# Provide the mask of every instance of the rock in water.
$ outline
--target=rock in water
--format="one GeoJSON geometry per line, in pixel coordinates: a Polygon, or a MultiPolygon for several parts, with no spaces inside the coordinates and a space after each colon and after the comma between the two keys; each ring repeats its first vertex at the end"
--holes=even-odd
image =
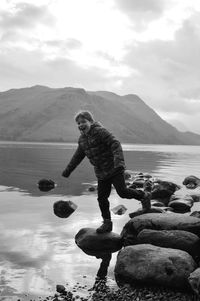
{"type": "Polygon", "coordinates": [[[183,182],[183,185],[187,186],[185,187],[189,189],[194,189],[198,186],[200,186],[200,179],[195,176],[191,175],[187,177],[186,177],[183,182]]]}
{"type": "Polygon", "coordinates": [[[93,256],[100,256],[105,253],[112,253],[117,251],[121,249],[122,245],[122,241],[121,236],[113,232],[110,232],[99,234],[96,231],[96,229],[90,228],[83,228],[76,234],[75,239],[75,241],[78,247],[87,254],[93,256]]]}
{"type": "Polygon", "coordinates": [[[166,181],[157,180],[159,181],[155,182],[154,183],[152,189],[152,199],[161,199],[159,200],[166,198],[170,198],[171,195],[176,191],[180,189],[180,186],[172,182],[166,181]]]}
{"type": "Polygon", "coordinates": [[[173,208],[174,212],[177,213],[183,213],[190,212],[193,204],[194,203],[188,200],[175,200],[170,202],[169,202],[168,206],[172,208],[173,208]]]}
{"type": "Polygon", "coordinates": [[[56,185],[54,181],[49,179],[42,179],[40,180],[39,180],[37,184],[40,191],[45,191],[43,192],[49,191],[55,188],[56,185]]]}
{"type": "Polygon", "coordinates": [[[114,214],[118,215],[122,215],[126,212],[127,208],[123,205],[119,205],[111,209],[114,214]]]}
{"type": "Polygon", "coordinates": [[[77,208],[78,206],[74,203],[71,201],[70,200],[68,201],[58,200],[60,201],[55,202],[53,206],[54,214],[59,217],[62,218],[66,218],[70,216],[77,208]]]}

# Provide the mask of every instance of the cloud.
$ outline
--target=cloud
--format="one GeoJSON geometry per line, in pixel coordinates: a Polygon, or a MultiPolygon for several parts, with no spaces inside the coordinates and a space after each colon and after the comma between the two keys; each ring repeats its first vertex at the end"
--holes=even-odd
{"type": "Polygon", "coordinates": [[[77,49],[81,48],[82,44],[79,40],[70,38],[65,40],[64,41],[60,39],[48,40],[45,42],[47,46],[59,48],[68,48],[74,50],[72,49],[77,49]]]}
{"type": "Polygon", "coordinates": [[[158,0],[160,1],[154,0],[125,0],[127,1],[121,0],[116,0],[115,3],[118,7],[121,10],[130,18],[137,30],[143,30],[147,26],[149,22],[162,16],[165,10],[169,5],[171,1],[166,2],[165,0],[158,0]]]}
{"type": "Polygon", "coordinates": [[[115,79],[111,78],[108,82],[107,75],[107,71],[103,68],[82,66],[74,61],[73,60],[57,56],[47,57],[42,50],[37,49],[32,51],[27,51],[20,48],[14,48],[0,55],[0,91],[11,88],[19,88],[39,84],[54,87],[64,87],[68,86],[81,87],[91,90],[95,89],[99,90],[101,88],[109,90],[111,86],[115,83],[115,79]]]}
{"type": "Polygon", "coordinates": [[[138,70],[138,76],[132,77],[129,82],[129,85],[133,84],[132,88],[137,90],[143,94],[147,99],[151,97],[151,104],[161,110],[180,112],[187,112],[187,114],[195,114],[200,107],[200,92],[198,79],[200,76],[200,63],[199,59],[200,37],[198,29],[200,25],[199,14],[193,16],[190,20],[186,20],[183,24],[182,28],[176,32],[174,40],[166,41],[157,40],[146,42],[140,42],[136,45],[129,46],[129,51],[125,60],[127,65],[138,70]]]}
{"type": "Polygon", "coordinates": [[[19,3],[15,5],[14,10],[13,8],[9,10],[3,11],[1,11],[0,16],[0,26],[5,30],[14,30],[18,29],[29,30],[34,26],[38,26],[38,21],[40,24],[51,25],[54,23],[54,19],[52,15],[49,11],[47,6],[43,5],[44,6],[37,6],[32,4],[24,3],[19,3]]]}

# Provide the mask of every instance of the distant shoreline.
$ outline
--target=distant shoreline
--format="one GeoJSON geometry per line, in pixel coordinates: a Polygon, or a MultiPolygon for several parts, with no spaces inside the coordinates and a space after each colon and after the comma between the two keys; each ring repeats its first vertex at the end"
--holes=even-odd
{"type": "MultiPolygon", "coordinates": [[[[180,153],[200,153],[200,145],[182,145],[160,144],[146,144],[122,143],[123,152],[124,151],[128,151],[135,152],[133,151],[144,152],[142,151],[151,152],[158,151],[162,153],[164,152],[171,153],[175,152],[180,153]]],[[[31,146],[36,148],[40,146],[42,146],[46,148],[49,147],[55,148],[57,146],[63,148],[75,150],[78,144],[77,142],[59,142],[51,141],[53,142],[47,141],[18,141],[4,140],[0,140],[0,147],[2,148],[15,146],[18,147],[31,147],[31,146]]]]}

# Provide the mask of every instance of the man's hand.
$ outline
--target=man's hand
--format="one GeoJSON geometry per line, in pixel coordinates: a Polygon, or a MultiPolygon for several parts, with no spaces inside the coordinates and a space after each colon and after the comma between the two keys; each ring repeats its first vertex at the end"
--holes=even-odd
{"type": "Polygon", "coordinates": [[[62,176],[66,178],[68,178],[70,175],[70,173],[68,169],[66,169],[62,172],[62,176]]]}

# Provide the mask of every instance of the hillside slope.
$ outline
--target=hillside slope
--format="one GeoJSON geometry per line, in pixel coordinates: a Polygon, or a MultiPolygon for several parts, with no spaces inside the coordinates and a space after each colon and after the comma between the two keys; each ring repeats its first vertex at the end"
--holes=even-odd
{"type": "Polygon", "coordinates": [[[200,145],[200,135],[189,133],[182,133],[159,117],[157,113],[148,106],[138,96],[133,94],[122,96],[109,92],[103,91],[92,92],[82,89],[69,87],[54,89],[42,86],[34,86],[34,87],[19,89],[13,89],[0,93],[0,140],[35,141],[76,142],[79,135],[78,130],[74,122],[74,114],[81,109],[90,110],[94,115],[96,120],[100,122],[111,131],[124,143],[180,144],[189,144],[200,145]]]}

